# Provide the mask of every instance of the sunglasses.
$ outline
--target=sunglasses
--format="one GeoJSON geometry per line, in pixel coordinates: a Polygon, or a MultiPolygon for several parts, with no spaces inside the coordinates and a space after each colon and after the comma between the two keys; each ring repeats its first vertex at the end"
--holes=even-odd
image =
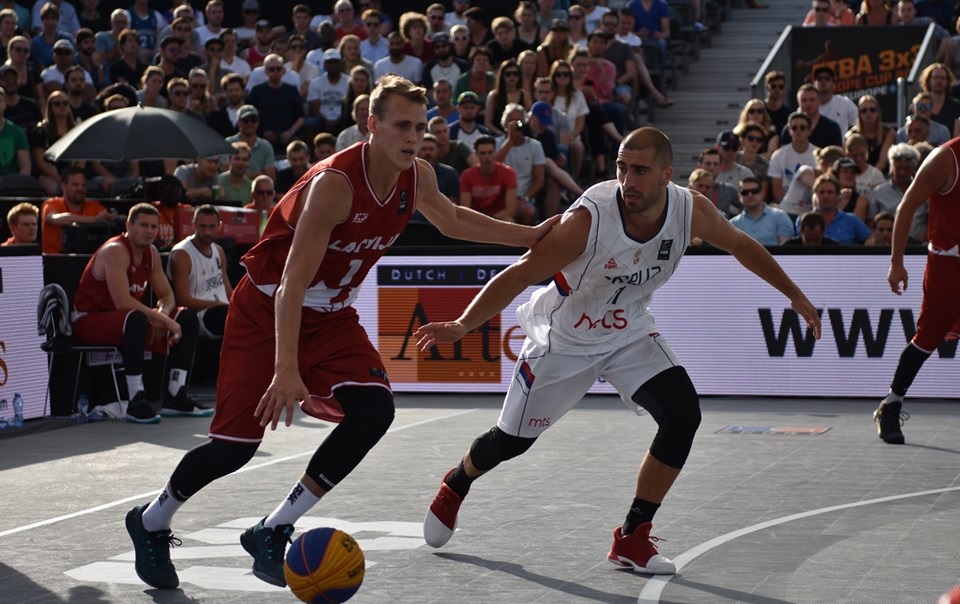
{"type": "Polygon", "coordinates": [[[830,7],[818,7],[813,10],[818,13],[828,13],[830,9],[828,8],[830,7]]]}
{"type": "Polygon", "coordinates": [[[581,16],[577,15],[570,15],[568,19],[569,20],[581,20],[582,18],[581,16]]]}
{"type": "Polygon", "coordinates": [[[278,72],[284,69],[280,66],[273,66],[271,67],[267,67],[266,66],[265,71],[270,72],[278,72]]]}
{"type": "Polygon", "coordinates": [[[750,189],[740,189],[740,191],[739,191],[741,195],[755,195],[760,193],[762,189],[758,188],[752,188],[750,189]]]}
{"type": "Polygon", "coordinates": [[[257,195],[270,195],[274,194],[274,190],[254,190],[254,194],[257,195]]]}
{"type": "Polygon", "coordinates": [[[765,112],[765,109],[761,107],[755,107],[748,110],[748,114],[759,113],[761,114],[765,112]]]}
{"type": "Polygon", "coordinates": [[[66,49],[58,49],[53,52],[56,54],[60,54],[64,55],[69,54],[73,54],[73,51],[66,49]]]}
{"type": "Polygon", "coordinates": [[[793,124],[795,125],[790,125],[789,129],[792,131],[805,131],[809,128],[806,125],[802,124],[793,124]]]}
{"type": "Polygon", "coordinates": [[[180,54],[182,48],[178,47],[168,47],[167,46],[166,51],[172,54],[180,54]]]}
{"type": "Polygon", "coordinates": [[[874,106],[865,106],[860,108],[860,113],[876,113],[878,110],[878,108],[874,106]]]}
{"type": "Polygon", "coordinates": [[[571,72],[555,72],[555,77],[559,78],[564,77],[564,78],[569,77],[571,76],[571,72]]]}
{"type": "Polygon", "coordinates": [[[506,71],[508,72],[504,72],[504,76],[507,77],[519,77],[520,73],[517,71],[506,71]]]}
{"type": "Polygon", "coordinates": [[[254,123],[258,122],[258,117],[256,116],[250,116],[240,119],[241,122],[248,123],[254,123]]]}
{"type": "Polygon", "coordinates": [[[186,96],[189,94],[188,90],[182,89],[178,89],[176,90],[170,91],[168,95],[176,97],[186,96]]]}
{"type": "Polygon", "coordinates": [[[65,107],[69,105],[68,101],[53,101],[49,104],[53,107],[65,107]]]}
{"type": "Polygon", "coordinates": [[[743,138],[750,142],[763,142],[764,138],[764,137],[761,136],[747,135],[743,138]]]}
{"type": "Polygon", "coordinates": [[[918,103],[915,105],[917,110],[924,111],[928,111],[932,110],[932,103],[918,103]]]}

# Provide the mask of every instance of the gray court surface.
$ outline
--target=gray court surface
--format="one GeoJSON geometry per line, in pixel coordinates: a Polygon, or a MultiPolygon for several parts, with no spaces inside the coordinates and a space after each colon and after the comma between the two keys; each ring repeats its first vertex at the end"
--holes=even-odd
{"type": "MultiPolygon", "coordinates": [[[[637,417],[613,397],[590,397],[553,426],[525,456],[506,463],[476,483],[461,510],[458,534],[440,551],[422,543],[421,520],[443,474],[458,461],[474,437],[497,421],[500,396],[425,396],[400,394],[394,427],[354,473],[299,522],[298,530],[334,525],[355,535],[367,555],[366,580],[352,603],[614,603],[711,604],[934,603],[938,595],[960,581],[958,542],[960,535],[960,422],[955,401],[910,401],[905,446],[885,446],[876,436],[870,416],[876,401],[712,398],[703,400],[704,418],[691,458],[654,522],[662,553],[675,559],[680,569],[676,577],[653,579],[618,569],[605,560],[613,532],[631,502],[637,466],[656,429],[650,417],[637,417]]],[[[0,603],[296,603],[292,594],[254,579],[237,537],[285,496],[330,426],[300,415],[292,426],[269,433],[257,456],[243,471],[214,483],[186,504],[175,520],[174,530],[184,543],[172,552],[182,582],[179,590],[157,591],[138,582],[122,517],[134,504],[150,500],[186,450],[204,441],[208,420],[177,417],[149,427],[114,422],[76,426],[55,419],[32,423],[19,436],[0,435],[0,603]]]]}

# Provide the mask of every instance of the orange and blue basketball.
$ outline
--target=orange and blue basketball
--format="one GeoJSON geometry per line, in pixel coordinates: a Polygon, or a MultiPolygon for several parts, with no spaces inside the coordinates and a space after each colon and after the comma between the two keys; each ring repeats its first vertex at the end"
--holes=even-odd
{"type": "Polygon", "coordinates": [[[284,571],[286,582],[295,596],[302,601],[311,604],[341,603],[350,599],[358,590],[364,578],[365,562],[363,552],[353,537],[341,530],[327,527],[310,530],[296,538],[286,553],[284,571]]]}

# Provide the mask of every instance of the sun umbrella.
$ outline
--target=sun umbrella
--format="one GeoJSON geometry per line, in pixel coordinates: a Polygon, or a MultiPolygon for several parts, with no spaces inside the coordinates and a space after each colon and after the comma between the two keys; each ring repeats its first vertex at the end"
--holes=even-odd
{"type": "Polygon", "coordinates": [[[74,161],[89,160],[110,161],[166,159],[192,159],[232,153],[233,149],[222,136],[199,119],[190,115],[166,109],[145,107],[141,105],[102,113],[82,122],[69,131],[48,149],[44,155],[55,161],[74,161]]]}

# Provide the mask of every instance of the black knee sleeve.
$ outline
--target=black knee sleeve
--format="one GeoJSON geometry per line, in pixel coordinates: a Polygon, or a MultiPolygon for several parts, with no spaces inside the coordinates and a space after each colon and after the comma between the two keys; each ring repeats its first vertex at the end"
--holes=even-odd
{"type": "Polygon", "coordinates": [[[695,434],[701,420],[698,395],[685,369],[681,366],[676,366],[660,373],[643,384],[633,396],[633,401],[646,409],[658,424],[659,428],[650,448],[650,454],[663,463],[674,468],[682,468],[690,452],[695,434]]]}
{"type": "MultiPolygon", "coordinates": [[[[148,322],[146,316],[143,312],[134,310],[129,313],[125,320],[120,350],[124,365],[124,374],[129,375],[141,375],[143,371],[144,343],[146,339],[148,322]]],[[[130,393],[131,397],[136,393],[130,393]]]]}
{"type": "Polygon", "coordinates": [[[392,393],[384,388],[365,386],[338,387],[335,395],[345,414],[343,421],[335,428],[319,447],[308,464],[306,474],[328,491],[345,478],[360,462],[385,433],[394,419],[395,411],[392,393]]]}
{"type": "Polygon", "coordinates": [[[169,479],[173,496],[183,502],[214,480],[232,473],[244,466],[253,457],[259,446],[258,443],[242,443],[212,439],[188,452],[182,459],[169,479]]]}
{"type": "Polygon", "coordinates": [[[502,462],[523,454],[535,442],[536,438],[526,438],[509,435],[497,427],[494,427],[475,440],[470,449],[470,459],[474,467],[482,472],[486,472],[492,469],[502,462]]]}

